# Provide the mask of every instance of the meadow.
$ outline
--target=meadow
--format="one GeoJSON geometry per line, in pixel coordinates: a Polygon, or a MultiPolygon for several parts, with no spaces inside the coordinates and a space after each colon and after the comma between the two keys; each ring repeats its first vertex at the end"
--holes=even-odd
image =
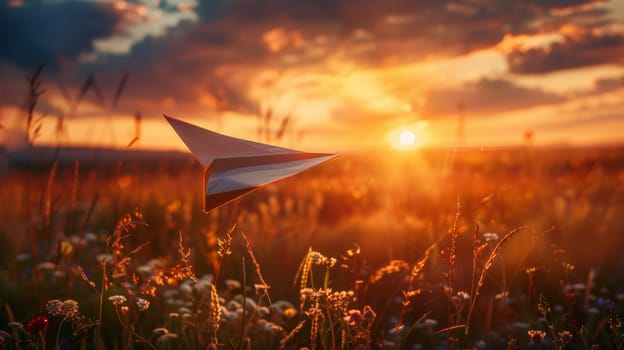
{"type": "Polygon", "coordinates": [[[9,165],[1,171],[0,214],[0,349],[539,349],[624,349],[622,321],[624,314],[624,261],[620,253],[624,243],[624,147],[540,148],[529,146],[494,149],[444,149],[403,152],[345,154],[336,160],[258,190],[208,214],[202,213],[202,170],[190,154],[169,154],[146,160],[125,157],[125,152],[101,161],[79,162],[50,160],[39,165],[9,165]]]}

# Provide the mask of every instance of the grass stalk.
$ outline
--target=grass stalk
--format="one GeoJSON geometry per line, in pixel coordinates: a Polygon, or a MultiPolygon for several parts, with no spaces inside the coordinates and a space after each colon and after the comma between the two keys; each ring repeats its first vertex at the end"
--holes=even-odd
{"type": "MultiPolygon", "coordinates": [[[[245,258],[243,255],[241,264],[242,270],[242,287],[243,303],[241,321],[241,331],[239,343],[239,350],[243,350],[243,346],[246,332],[246,315],[247,303],[246,282],[247,284],[246,275],[246,269],[245,258]]],[[[244,233],[243,236],[244,238],[244,233]]]]}
{"type": "Polygon", "coordinates": [[[476,301],[479,295],[480,289],[483,285],[485,280],[485,276],[491,267],[494,261],[498,254],[502,249],[506,242],[510,240],[514,235],[524,229],[526,227],[519,227],[514,229],[509,232],[499,241],[490,254],[482,270],[477,283],[475,289],[474,293],[470,297],[470,301],[468,313],[466,320],[466,325],[465,332],[466,336],[470,330],[470,324],[471,318],[473,314],[476,301]]]}

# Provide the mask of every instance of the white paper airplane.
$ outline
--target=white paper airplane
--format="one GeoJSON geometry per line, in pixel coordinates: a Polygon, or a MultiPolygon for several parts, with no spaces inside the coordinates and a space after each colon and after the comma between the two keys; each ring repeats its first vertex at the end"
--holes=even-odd
{"type": "Polygon", "coordinates": [[[214,209],[264,185],[299,173],[309,168],[337,157],[335,154],[319,153],[308,153],[295,150],[223,135],[179,120],[165,115],[166,119],[196,158],[204,167],[205,198],[204,203],[204,212],[214,209]]]}

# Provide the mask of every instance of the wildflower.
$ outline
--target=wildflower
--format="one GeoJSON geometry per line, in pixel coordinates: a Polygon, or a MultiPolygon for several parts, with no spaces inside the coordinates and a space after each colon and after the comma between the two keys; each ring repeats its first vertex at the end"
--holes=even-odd
{"type": "Polygon", "coordinates": [[[619,318],[615,310],[615,306],[612,302],[609,312],[608,322],[609,326],[610,329],[617,334],[619,334],[619,331],[622,327],[622,323],[619,318]]]}
{"type": "Polygon", "coordinates": [[[509,293],[506,291],[495,295],[495,300],[507,300],[509,296],[509,293]]]}
{"type": "Polygon", "coordinates": [[[547,334],[544,331],[531,329],[527,332],[530,338],[531,343],[534,344],[541,344],[547,334]]]}
{"type": "Polygon", "coordinates": [[[368,321],[371,323],[373,322],[376,317],[376,314],[371,307],[367,305],[368,306],[365,306],[363,310],[362,317],[363,319],[368,321]]]}
{"type": "Polygon", "coordinates": [[[39,263],[36,267],[37,270],[51,270],[49,271],[55,270],[56,266],[53,262],[41,262],[43,263],[39,263]]]}
{"type": "Polygon", "coordinates": [[[234,300],[229,300],[225,305],[227,310],[233,311],[238,309],[242,308],[241,304],[234,300]]]}
{"type": "Polygon", "coordinates": [[[8,322],[8,326],[13,329],[23,329],[24,327],[22,323],[18,322],[10,321],[12,322],[8,322]]]}
{"type": "Polygon", "coordinates": [[[239,281],[231,279],[226,279],[224,283],[229,290],[233,290],[241,288],[241,284],[239,281]]]}
{"type": "Polygon", "coordinates": [[[485,242],[494,242],[498,241],[499,238],[497,233],[484,233],[483,236],[485,242]]]}
{"type": "Polygon", "coordinates": [[[559,337],[559,340],[562,345],[564,345],[571,341],[573,337],[573,334],[569,331],[566,330],[558,333],[559,337]]]}
{"type": "Polygon", "coordinates": [[[361,310],[353,309],[348,311],[348,315],[344,317],[345,322],[350,326],[354,327],[360,323],[362,318],[361,310]]]}
{"type": "Polygon", "coordinates": [[[120,305],[126,302],[127,300],[125,296],[121,295],[112,295],[107,299],[113,303],[113,305],[120,305]]]}
{"type": "Polygon", "coordinates": [[[337,261],[335,258],[331,257],[327,257],[322,254],[322,253],[314,251],[309,252],[309,258],[312,264],[325,266],[329,268],[333,267],[336,263],[337,261]]]}
{"type": "Polygon", "coordinates": [[[179,294],[178,290],[172,289],[167,289],[163,291],[162,291],[161,295],[166,299],[169,298],[174,298],[178,296],[179,294]]]}
{"type": "Polygon", "coordinates": [[[78,308],[79,310],[78,304],[76,301],[69,299],[64,301],[61,307],[61,309],[63,316],[67,318],[71,318],[75,317],[78,313],[78,308]]]}
{"type": "Polygon", "coordinates": [[[486,349],[486,342],[483,340],[477,340],[474,345],[474,349],[481,350],[486,349]]]}
{"type": "Polygon", "coordinates": [[[510,350],[519,350],[519,347],[517,343],[517,339],[512,337],[512,339],[511,337],[507,343],[507,347],[506,348],[510,350]]]}
{"type": "Polygon", "coordinates": [[[158,337],[158,343],[166,343],[166,342],[174,339],[178,339],[178,335],[175,333],[167,333],[158,337]]]}
{"type": "Polygon", "coordinates": [[[102,263],[110,263],[112,262],[114,258],[112,254],[97,254],[96,257],[97,262],[102,263]]]}
{"type": "Polygon", "coordinates": [[[136,301],[137,306],[140,311],[144,311],[148,309],[150,305],[150,303],[148,300],[141,298],[137,298],[136,301]]]}
{"type": "Polygon", "coordinates": [[[212,284],[213,280],[214,280],[214,276],[210,274],[205,274],[204,276],[203,274],[199,280],[199,282],[204,283],[208,285],[212,284]]]}
{"type": "Polygon", "coordinates": [[[133,283],[127,282],[123,282],[119,285],[122,287],[127,290],[135,290],[136,288],[136,287],[133,283]]]}
{"type": "Polygon", "coordinates": [[[20,262],[27,261],[31,259],[31,255],[29,254],[24,253],[16,256],[15,257],[16,262],[20,262]]]}
{"type": "Polygon", "coordinates": [[[470,295],[467,292],[463,291],[458,291],[456,297],[460,300],[468,300],[470,299],[470,295]]]}
{"type": "Polygon", "coordinates": [[[297,312],[294,308],[290,307],[291,308],[286,308],[283,313],[285,317],[290,318],[296,316],[297,312]]]}
{"type": "Polygon", "coordinates": [[[434,328],[435,327],[438,325],[438,321],[434,319],[428,318],[429,319],[425,319],[424,323],[426,327],[430,328],[434,328]]]}
{"type": "MultiPolygon", "coordinates": [[[[405,332],[406,328],[404,325],[396,323],[397,324],[393,327],[389,329],[388,334],[393,337],[398,336],[402,336],[405,332]]],[[[398,323],[398,318],[397,321],[398,323]]]]}
{"type": "Polygon", "coordinates": [[[53,316],[57,316],[62,314],[62,307],[63,303],[62,301],[57,299],[52,299],[54,300],[49,300],[47,303],[46,309],[48,313],[49,314],[53,316]]]}
{"type": "Polygon", "coordinates": [[[244,301],[241,299],[240,298],[239,302],[243,302],[246,309],[248,310],[252,310],[252,311],[257,309],[257,305],[255,301],[254,300],[250,298],[246,298],[244,301]]]}
{"type": "Polygon", "coordinates": [[[0,347],[3,347],[1,348],[6,349],[6,344],[7,340],[11,338],[11,335],[8,333],[4,331],[0,330],[0,347]]]}
{"type": "Polygon", "coordinates": [[[136,272],[141,275],[147,277],[149,277],[152,273],[154,270],[154,269],[151,265],[147,264],[143,265],[141,265],[136,268],[136,272]]]}
{"type": "Polygon", "coordinates": [[[334,267],[337,262],[337,259],[333,257],[329,257],[331,258],[327,258],[323,261],[323,265],[329,268],[330,268],[334,267]]]}
{"type": "Polygon", "coordinates": [[[159,327],[161,328],[156,328],[152,330],[153,335],[156,336],[161,336],[170,332],[165,328],[159,327]]]}
{"type": "Polygon", "coordinates": [[[538,306],[537,304],[538,310],[539,312],[544,315],[550,312],[552,310],[551,309],[550,305],[545,297],[541,294],[540,295],[538,301],[538,306]]]}
{"type": "Polygon", "coordinates": [[[535,267],[531,267],[529,268],[528,268],[524,271],[529,275],[533,275],[537,270],[537,268],[535,267]]]}
{"type": "Polygon", "coordinates": [[[586,285],[582,283],[576,283],[572,286],[574,290],[575,291],[580,293],[585,291],[586,287],[586,285]]]}
{"type": "Polygon", "coordinates": [[[178,313],[184,315],[188,315],[192,314],[192,310],[186,307],[181,307],[178,309],[178,313]]]}
{"type": "Polygon", "coordinates": [[[179,291],[182,297],[186,299],[191,299],[193,294],[193,292],[192,281],[188,280],[181,283],[179,287],[179,291]]]}
{"type": "Polygon", "coordinates": [[[86,245],[87,241],[81,237],[76,235],[73,235],[69,237],[69,242],[64,242],[64,241],[61,243],[69,243],[69,247],[68,248],[70,253],[74,246],[78,247],[82,247],[86,245]]]}
{"type": "Polygon", "coordinates": [[[275,334],[280,333],[284,330],[280,326],[272,322],[270,322],[262,319],[258,321],[258,326],[264,331],[268,333],[275,334]]]}
{"type": "Polygon", "coordinates": [[[98,237],[95,233],[91,232],[87,232],[84,237],[88,242],[96,242],[98,241],[98,237]]]}
{"type": "Polygon", "coordinates": [[[270,313],[270,309],[264,306],[260,306],[262,307],[258,307],[257,310],[258,316],[263,317],[267,317],[270,313]]]}
{"type": "Polygon", "coordinates": [[[561,264],[564,269],[569,271],[573,271],[575,268],[575,266],[574,265],[570,263],[562,262],[561,264]]]}
{"type": "Polygon", "coordinates": [[[28,333],[33,334],[37,334],[46,330],[48,326],[48,319],[44,316],[37,316],[32,319],[28,321],[25,327],[25,329],[28,333]]]}
{"type": "Polygon", "coordinates": [[[315,291],[311,288],[305,287],[307,288],[304,288],[300,289],[300,298],[303,300],[310,299],[315,296],[315,291]]]}
{"type": "Polygon", "coordinates": [[[315,251],[311,251],[310,253],[309,251],[309,258],[313,264],[319,264],[323,257],[323,255],[319,252],[315,251]]]}
{"type": "Polygon", "coordinates": [[[263,284],[255,284],[254,286],[256,294],[259,295],[263,295],[267,293],[270,286],[263,284]]]}

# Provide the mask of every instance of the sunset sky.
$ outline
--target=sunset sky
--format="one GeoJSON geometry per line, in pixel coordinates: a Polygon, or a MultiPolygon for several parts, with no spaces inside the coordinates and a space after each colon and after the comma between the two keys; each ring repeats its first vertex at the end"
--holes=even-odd
{"type": "Polygon", "coordinates": [[[44,90],[34,116],[43,116],[41,131],[35,143],[125,147],[135,137],[135,112],[141,114],[141,135],[132,148],[180,149],[184,147],[162,116],[167,114],[225,134],[309,150],[362,150],[390,146],[402,129],[411,129],[426,146],[482,146],[523,144],[528,134],[535,145],[624,143],[624,0],[601,1],[561,0],[490,1],[482,0],[296,0],[124,1],[0,0],[0,142],[10,150],[24,145],[25,112],[23,108],[28,89],[25,78],[40,64],[45,64],[42,76],[44,90]],[[91,89],[73,112],[71,103],[90,74],[94,77],[103,98],[91,89]],[[117,85],[127,71],[127,81],[115,109],[110,107],[117,85]],[[65,130],[60,136],[55,132],[58,120],[63,117],[65,130]],[[463,133],[458,130],[463,119],[463,133]]]}

